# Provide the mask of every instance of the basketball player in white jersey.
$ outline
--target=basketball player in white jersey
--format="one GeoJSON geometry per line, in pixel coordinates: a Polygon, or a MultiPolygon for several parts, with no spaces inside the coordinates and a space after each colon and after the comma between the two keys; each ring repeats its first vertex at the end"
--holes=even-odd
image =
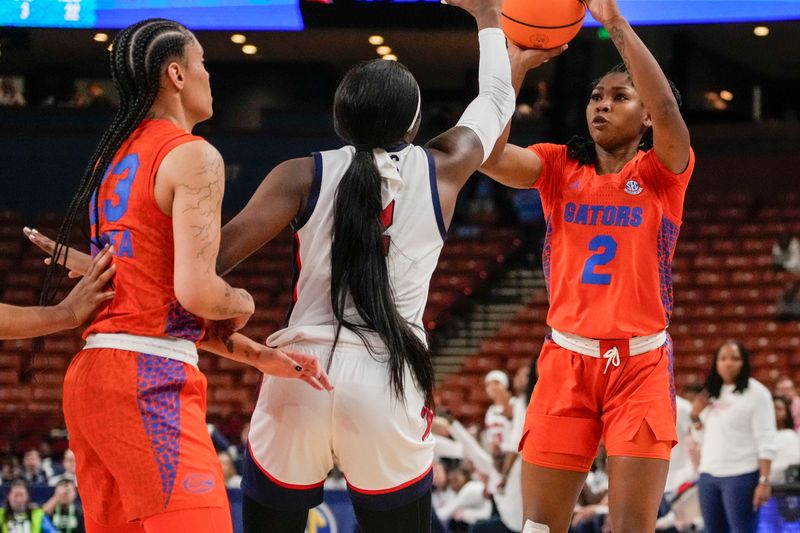
{"type": "MultiPolygon", "coordinates": [[[[360,64],[348,72],[337,89],[334,105],[335,131],[348,146],[284,162],[270,172],[243,211],[224,227],[217,271],[224,274],[291,224],[295,242],[294,301],[284,328],[269,337],[268,345],[317,355],[326,367],[335,390],[321,394],[287,380],[264,376],[252,420],[242,481],[245,533],[303,533],[309,509],[323,502],[323,482],[336,461],[346,478],[360,528],[367,533],[412,533],[430,531],[433,440],[431,435],[433,372],[422,322],[428,290],[460,188],[488,156],[514,110],[515,99],[505,38],[499,27],[501,0],[450,0],[474,15],[480,32],[479,96],[470,104],[457,125],[422,147],[411,144],[420,124],[420,90],[411,73],[398,62],[378,60],[360,64]]],[[[525,51],[541,63],[562,52],[525,51]]]]}

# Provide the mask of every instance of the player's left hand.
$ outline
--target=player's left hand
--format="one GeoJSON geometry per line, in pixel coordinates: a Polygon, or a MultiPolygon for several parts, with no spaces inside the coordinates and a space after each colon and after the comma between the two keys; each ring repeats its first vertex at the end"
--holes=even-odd
{"type": "Polygon", "coordinates": [[[753,498],[753,510],[756,511],[770,499],[771,495],[771,487],[766,484],[758,484],[755,490],[753,498]]]}
{"type": "Polygon", "coordinates": [[[323,390],[332,391],[333,387],[327,375],[321,366],[317,357],[294,351],[285,351],[269,347],[265,347],[259,354],[256,366],[263,373],[278,377],[301,379],[317,390],[323,390]]]}
{"type": "MultiPolygon", "coordinates": [[[[92,259],[90,255],[78,251],[73,248],[68,248],[69,254],[63,248],[58,263],[69,269],[69,278],[78,278],[84,275],[89,269],[92,263],[92,259]],[[64,255],[68,256],[65,265],[64,255]]],[[[24,227],[23,232],[30,241],[48,255],[44,260],[45,264],[49,265],[56,246],[55,241],[40,233],[35,229],[24,227]]]]}
{"type": "Polygon", "coordinates": [[[105,290],[108,284],[115,273],[117,267],[112,263],[114,248],[107,245],[90,263],[88,271],[64,299],[57,305],[71,314],[73,322],[69,327],[77,327],[83,324],[89,319],[100,304],[114,298],[115,294],[114,290],[105,290]]]}
{"type": "Polygon", "coordinates": [[[607,27],[615,22],[623,19],[616,0],[583,0],[588,10],[595,19],[605,27],[607,27]]]}

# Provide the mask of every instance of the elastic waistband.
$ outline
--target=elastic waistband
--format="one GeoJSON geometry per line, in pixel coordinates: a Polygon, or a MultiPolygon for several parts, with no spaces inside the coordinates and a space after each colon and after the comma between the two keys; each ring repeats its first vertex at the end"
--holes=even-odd
{"type": "MultiPolygon", "coordinates": [[[[600,341],[569,333],[561,332],[552,328],[552,340],[558,345],[566,349],[580,354],[597,358],[605,357],[600,350],[600,341]]],[[[638,337],[634,337],[628,340],[629,344],[629,352],[630,356],[634,356],[643,354],[658,348],[666,343],[667,338],[666,331],[664,330],[651,335],[638,337]]]]}
{"type": "Polygon", "coordinates": [[[87,337],[84,349],[104,348],[124,350],[158,356],[183,362],[197,367],[198,355],[195,343],[185,339],[161,337],[150,337],[119,333],[95,333],[87,337]]]}

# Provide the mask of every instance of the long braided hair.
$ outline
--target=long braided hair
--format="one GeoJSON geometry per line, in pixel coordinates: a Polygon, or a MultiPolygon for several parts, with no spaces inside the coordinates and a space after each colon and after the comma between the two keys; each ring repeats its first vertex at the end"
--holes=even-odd
{"type": "Polygon", "coordinates": [[[339,183],[335,195],[331,255],[331,303],[338,325],[335,346],[343,326],[359,336],[372,353],[372,348],[366,334],[371,331],[377,333],[389,352],[388,363],[391,389],[400,401],[404,398],[405,372],[407,366],[426,399],[426,406],[432,408],[434,374],[429,350],[415,332],[412,325],[401,316],[394,300],[384,239],[385,228],[382,219],[381,178],[373,158],[372,149],[389,147],[401,141],[415,117],[419,95],[417,82],[407,68],[395,61],[373,60],[353,67],[344,77],[337,89],[334,104],[334,120],[336,133],[345,142],[357,147],[350,166],[339,183]],[[353,304],[362,323],[344,315],[349,301],[353,304]]]}
{"type": "MultiPolygon", "coordinates": [[[[595,144],[593,140],[585,138],[581,136],[575,135],[566,143],[568,157],[579,162],[581,165],[596,164],[597,160],[595,144]]],[[[593,80],[590,86],[592,92],[604,76],[611,74],[620,73],[630,76],[627,67],[624,63],[618,63],[602,76],[593,80]]],[[[652,128],[651,126],[644,134],[639,145],[639,150],[648,150],[653,147],[652,128]]],[[[682,105],[682,99],[680,93],[674,83],[668,79],[667,81],[679,107],[682,105]]]]}
{"type": "Polygon", "coordinates": [[[40,305],[47,305],[53,302],[65,273],[57,264],[56,257],[66,257],[76,221],[83,220],[90,202],[93,213],[94,231],[90,241],[97,247],[102,247],[99,231],[99,211],[97,195],[104,176],[114,157],[124,142],[144,120],[158,94],[162,70],[169,61],[184,59],[186,46],[194,40],[193,34],[185,27],[177,22],[165,19],[147,19],[125,28],[116,36],[111,47],[110,68],[113,81],[119,96],[120,105],[112,121],[103,134],[83,173],[78,190],[72,199],[56,238],[56,244],[45,277],[40,298],[40,305]]]}

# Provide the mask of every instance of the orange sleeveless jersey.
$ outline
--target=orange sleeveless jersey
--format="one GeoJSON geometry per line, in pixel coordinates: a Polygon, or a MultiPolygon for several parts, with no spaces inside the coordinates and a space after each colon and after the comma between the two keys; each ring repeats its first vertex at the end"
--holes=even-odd
{"type": "MultiPolygon", "coordinates": [[[[180,305],[175,297],[173,279],[174,250],[172,220],[159,209],[154,196],[155,177],[162,160],[176,146],[202,138],[190,134],[166,120],[145,120],[122,145],[104,177],[98,193],[100,244],[110,243],[115,246],[117,271],[113,281],[116,297],[101,308],[99,313],[84,335],[95,333],[126,333],[152,337],[166,336],[186,339],[197,343],[204,335],[204,320],[191,314],[180,305]]],[[[90,207],[90,217],[94,239],[94,199],[90,207]]],[[[92,245],[92,254],[97,254],[98,246],[92,245]]]]}
{"type": "Polygon", "coordinates": [[[673,174],[658,161],[654,151],[640,152],[617,174],[597,175],[593,165],[582,165],[568,157],[565,145],[536,144],[529,147],[542,160],[543,170],[535,185],[540,193],[547,225],[543,256],[543,267],[550,299],[548,325],[558,330],[596,339],[620,339],[651,334],[666,328],[672,309],[671,264],[681,224],[685,191],[694,167],[694,155],[691,151],[687,168],[681,174],[673,174]]]}

